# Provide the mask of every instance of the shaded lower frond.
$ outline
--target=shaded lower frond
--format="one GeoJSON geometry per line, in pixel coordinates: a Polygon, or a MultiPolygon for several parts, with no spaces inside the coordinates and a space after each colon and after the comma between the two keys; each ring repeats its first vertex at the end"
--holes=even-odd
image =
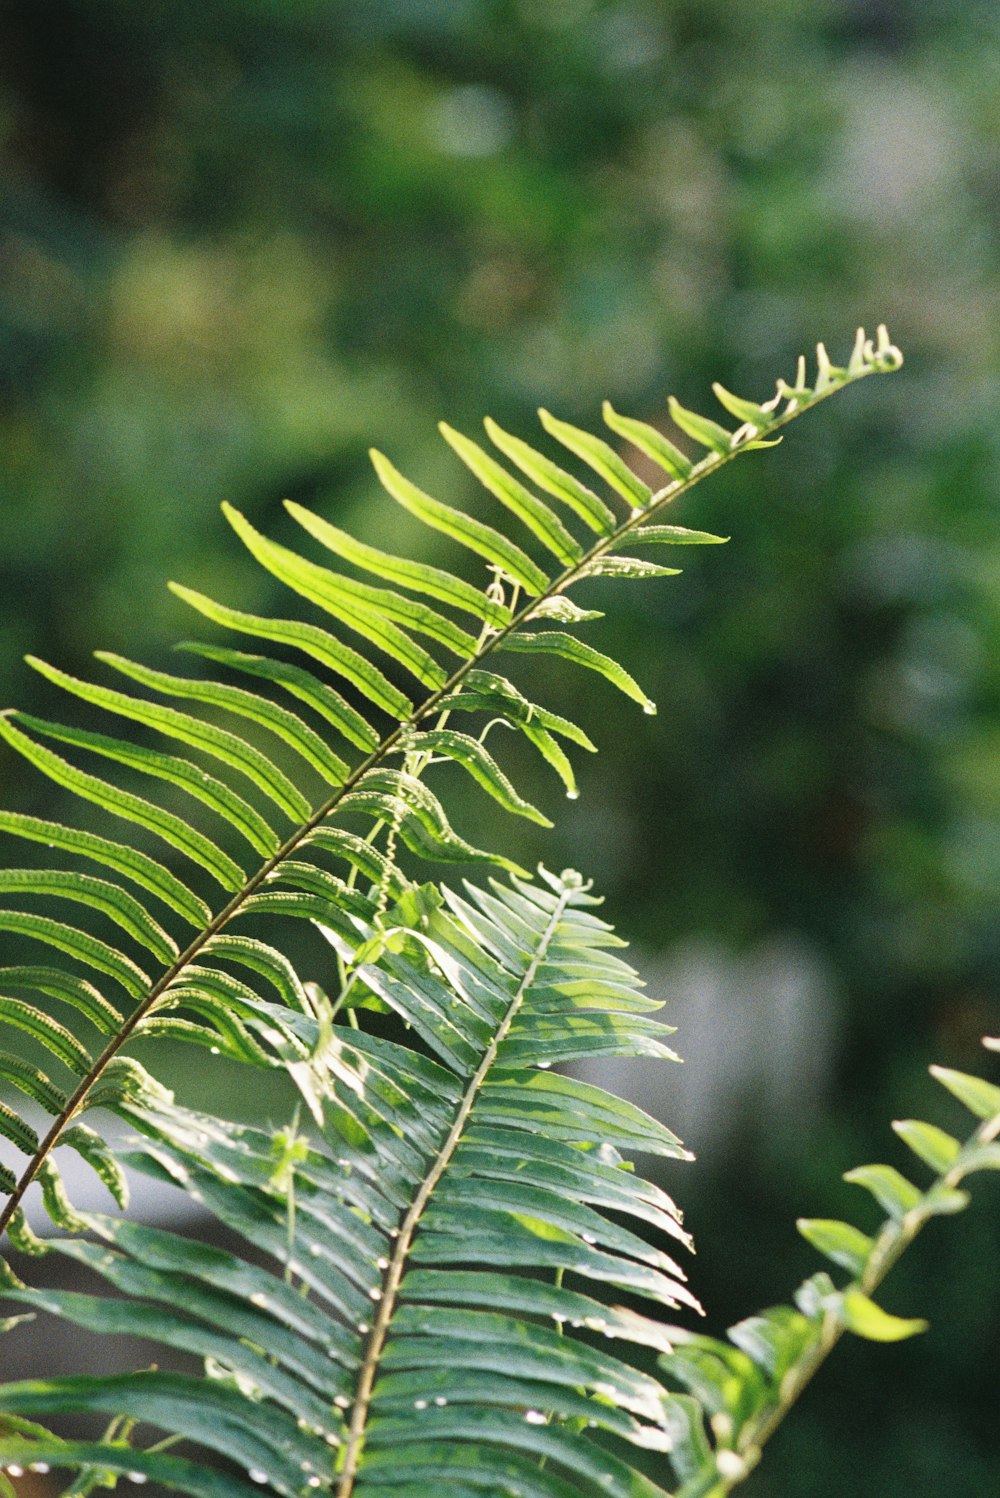
{"type": "MultiPolygon", "coordinates": [[[[461,1484],[520,1472],[528,1492],[656,1498],[663,1490],[641,1474],[638,1452],[670,1447],[671,1398],[632,1349],[666,1350],[662,1312],[695,1304],[678,1263],[655,1239],[689,1243],[671,1198],[625,1169],[625,1150],[684,1155],[676,1136],[632,1105],[548,1068],[597,1044],[619,1054],[670,1054],[644,1012],[653,1007],[577,875],[415,901],[416,922],[387,925],[369,898],[329,906],[324,930],[346,974],[347,1003],[375,999],[410,1027],[407,1043],[330,1023],[317,991],[301,987],[273,952],[235,934],[215,937],[214,958],[263,975],[287,1003],[273,1006],[274,1035],[263,1036],[264,1016],[223,968],[199,969],[192,989],[223,985],[233,1021],[288,1053],[320,1129],[272,1133],[184,1109],[135,1075],[117,1110],[140,1134],[123,1163],[179,1187],[247,1246],[242,1252],[207,1246],[170,1232],[90,1213],[75,1222],[91,1236],[57,1240],[50,1248],[81,1263],[122,1297],[10,1286],[9,1300],[101,1333],[148,1338],[204,1361],[203,1374],[151,1372],[125,1379],[66,1378],[0,1388],[0,1421],[98,1410],[194,1443],[168,1481],[177,1492],[221,1493],[215,1469],[199,1466],[198,1448],[286,1498],[328,1486],[340,1497],[375,1498],[400,1482],[461,1491],[461,1484]]],[[[76,1447],[16,1430],[0,1441],[0,1460],[77,1464],[76,1447]]],[[[144,1441],[133,1435],[104,1466],[141,1472],[144,1441]]],[[[100,1466],[99,1448],[90,1442],[79,1459],[100,1466]]]]}

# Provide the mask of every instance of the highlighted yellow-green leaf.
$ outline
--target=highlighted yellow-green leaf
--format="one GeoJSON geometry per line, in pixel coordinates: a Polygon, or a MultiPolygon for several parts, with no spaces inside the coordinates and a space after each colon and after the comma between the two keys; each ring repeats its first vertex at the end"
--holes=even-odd
{"type": "Polygon", "coordinates": [[[95,834],[37,818],[0,810],[0,831],[63,849],[111,868],[158,897],[197,929],[208,923],[211,914],[207,905],[191,892],[167,869],[144,853],[95,834]]]}
{"type": "Polygon", "coordinates": [[[864,1272],[874,1245],[874,1240],[849,1224],[834,1220],[812,1219],[799,1219],[796,1225],[803,1237],[829,1259],[845,1268],[855,1277],[860,1277],[864,1272]]]}
{"type": "Polygon", "coordinates": [[[429,496],[401,474],[384,455],[373,449],[370,455],[378,477],[384,488],[407,510],[428,525],[442,532],[482,557],[493,566],[499,569],[534,597],[545,590],[550,580],[524,551],[495,529],[429,496]]]}
{"type": "Polygon", "coordinates": [[[324,740],[297,715],[260,695],[224,683],[180,677],[148,668],[110,652],[97,651],[96,658],[153,690],[191,700],[202,701],[249,720],[267,729],[295,751],[331,784],[340,784],[347,777],[348,767],[329,749],[324,740]]]}
{"type": "Polygon", "coordinates": [[[377,746],[378,736],[373,727],[334,689],[303,668],[289,663],[222,647],[195,642],[184,642],[177,647],[241,672],[279,685],[291,695],[304,702],[356,747],[369,751],[377,746]]]}
{"type": "Polygon", "coordinates": [[[307,818],[310,811],[309,804],[288,778],[259,751],[234,734],[185,713],[78,679],[30,655],[27,662],[56,685],[90,703],[155,729],[167,736],[190,745],[220,761],[251,780],[293,821],[307,818]]]}
{"type": "Polygon", "coordinates": [[[482,743],[468,735],[447,728],[430,730],[413,736],[413,747],[419,752],[446,756],[461,764],[476,782],[507,810],[547,827],[553,826],[551,821],[519,794],[482,743]]]}
{"type": "Polygon", "coordinates": [[[414,592],[437,599],[465,612],[470,613],[496,628],[501,628],[510,622],[510,611],[469,584],[440,568],[396,556],[361,542],[293,501],[285,501],[285,508],[313,537],[332,552],[385,582],[405,587],[414,592]]]}
{"type": "Polygon", "coordinates": [[[143,826],[208,870],[224,888],[234,892],[243,882],[246,876],[235,862],[181,818],[145,800],[79,770],[14,727],[8,715],[0,714],[0,734],[8,743],[52,780],[113,814],[143,826]]]}
{"type": "Polygon", "coordinates": [[[583,556],[582,548],[547,504],[540,500],[474,442],[445,423],[441,423],[439,429],[449,444],[470,470],[490,492],[516,516],[556,558],[565,567],[571,566],[583,556]]]}
{"type": "Polygon", "coordinates": [[[495,446],[520,468],[522,472],[540,488],[562,502],[575,513],[594,531],[601,535],[610,534],[616,527],[615,515],[602,500],[585,485],[521,439],[505,431],[489,418],[485,419],[485,428],[495,446]]]}
{"type": "Polygon", "coordinates": [[[295,621],[275,620],[253,615],[221,605],[196,591],[175,583],[169,583],[170,590],[212,621],[230,629],[290,646],[303,652],[354,684],[370,701],[401,721],[411,716],[414,706],[378,669],[357,652],[318,627],[295,621]]]}
{"type": "Polygon", "coordinates": [[[89,933],[50,918],[32,913],[0,909],[0,929],[36,939],[67,954],[85,965],[113,977],[134,997],[138,998],[149,985],[150,979],[131,959],[89,933]]]}
{"type": "Polygon", "coordinates": [[[86,1049],[67,1028],[34,1006],[0,994],[0,1018],[31,1036],[50,1051],[70,1070],[79,1076],[86,1076],[92,1063],[90,1055],[86,1049]]]}
{"type": "Polygon", "coordinates": [[[605,422],[615,432],[629,442],[664,470],[673,481],[682,482],[687,479],[693,467],[691,460],[654,427],[644,422],[623,416],[616,412],[609,402],[605,402],[602,409],[605,422]]]}
{"type": "Polygon", "coordinates": [[[677,526],[652,524],[638,526],[630,530],[612,545],[613,550],[626,545],[632,547],[653,544],[724,544],[731,538],[677,526]]]}
{"type": "Polygon", "coordinates": [[[922,1200],[920,1190],[893,1168],[886,1165],[874,1164],[855,1168],[844,1175],[844,1181],[864,1187],[870,1192],[890,1217],[898,1222],[922,1200]]]}
{"type": "Polygon", "coordinates": [[[0,869],[0,893],[20,893],[63,898],[80,902],[100,911],[148,949],[165,964],[169,964],[178,954],[177,944],[133,897],[112,882],[87,875],[63,870],[34,870],[0,869]]]}
{"type": "Polygon", "coordinates": [[[41,719],[25,713],[17,712],[12,715],[14,721],[42,736],[88,750],[180,787],[215,812],[239,832],[259,854],[265,857],[276,851],[279,844],[278,836],[255,808],[229,786],[182,756],[153,749],[103,734],[41,719]]]}
{"type": "Polygon", "coordinates": [[[627,696],[639,703],[647,714],[655,714],[656,706],[630,674],[615,660],[565,632],[549,630],[537,633],[520,632],[506,637],[501,648],[505,650],[525,653],[540,652],[554,654],[598,672],[627,696]]]}
{"type": "Polygon", "coordinates": [[[985,1119],[1000,1115],[1000,1087],[974,1076],[940,1066],[931,1066],[931,1074],[968,1109],[978,1117],[985,1119]]]}
{"type": "Polygon", "coordinates": [[[608,485],[634,508],[645,508],[652,497],[652,491],[627,465],[609,444],[587,432],[553,416],[543,408],[539,413],[543,428],[591,467],[608,485]]]}
{"type": "Polygon", "coordinates": [[[672,395],[669,399],[669,406],[671,417],[679,428],[693,439],[721,456],[726,455],[732,451],[732,433],[711,419],[683,407],[672,395]]]}
{"type": "Polygon", "coordinates": [[[959,1141],[935,1125],[918,1120],[898,1120],[893,1122],[893,1129],[915,1154],[939,1175],[950,1169],[957,1159],[961,1148],[959,1141]]]}
{"type": "Polygon", "coordinates": [[[254,556],[274,576],[390,656],[432,690],[444,685],[446,674],[430,654],[393,621],[397,618],[423,633],[432,635],[464,660],[474,652],[475,641],[457,626],[428,607],[383,589],[375,589],[336,574],[301,557],[261,535],[233,506],[224,504],[223,510],[231,525],[254,556]]]}
{"type": "Polygon", "coordinates": [[[887,1313],[859,1290],[849,1288],[843,1296],[840,1307],[840,1319],[845,1328],[857,1335],[870,1340],[881,1342],[896,1342],[926,1331],[929,1323],[922,1319],[901,1318],[887,1313]]]}
{"type": "Polygon", "coordinates": [[[742,423],[749,423],[761,430],[775,420],[775,408],[773,404],[769,409],[757,403],[736,396],[716,381],[712,386],[713,391],[722,406],[742,423]]]}

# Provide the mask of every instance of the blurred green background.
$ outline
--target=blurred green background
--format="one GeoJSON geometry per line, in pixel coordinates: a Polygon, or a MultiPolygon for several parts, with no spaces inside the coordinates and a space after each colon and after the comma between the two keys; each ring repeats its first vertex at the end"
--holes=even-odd
{"type": "MultiPolygon", "coordinates": [[[[243,559],[217,508],[228,497],[275,537],[303,545],[279,503],[291,496],[371,539],[433,553],[375,486],[365,451],[374,442],[426,489],[477,506],[468,478],[434,432],[439,417],[471,432],[486,412],[533,442],[538,404],[594,429],[601,401],[662,425],[668,393],[707,411],[711,379],[757,399],[820,337],[844,360],[856,326],[885,320],[908,357],[903,373],[849,392],[792,428],[781,449],[742,460],[685,501],[677,521],[733,535],[731,546],[684,554],[683,578],[622,586],[588,639],[622,657],[661,706],[649,719],[590,680],[537,670],[532,680],[601,743],[573,804],[533,766],[520,780],[559,824],[486,826],[483,802],[458,807],[459,828],[522,859],[591,873],[679,1027],[687,1071],[637,1082],[643,1101],[684,1130],[702,1159],[671,1179],[700,1245],[693,1278],[715,1328],[787,1293],[816,1262],[793,1232],[795,1215],[867,1214],[838,1173],[872,1158],[906,1164],[887,1131],[892,1116],[951,1116],[925,1076],[928,1061],[980,1069],[979,1035],[998,1031],[1000,788],[997,369],[1000,358],[1000,11],[976,0],[380,0],[364,5],[325,0],[7,0],[0,12],[0,446],[3,450],[0,651],[3,702],[58,714],[54,694],[20,662],[27,649],[81,672],[98,645],[169,666],[166,645],[196,628],[162,584],[169,575],[250,610],[285,609],[269,579],[243,559]]],[[[964,1221],[934,1225],[889,1285],[888,1306],[934,1322],[920,1346],[841,1349],[746,1489],[749,1498],[916,1498],[1000,1493],[996,1368],[1000,1330],[1000,1193],[987,1181],[964,1221]]],[[[5,756],[3,802],[52,814],[52,793],[5,756]]]]}

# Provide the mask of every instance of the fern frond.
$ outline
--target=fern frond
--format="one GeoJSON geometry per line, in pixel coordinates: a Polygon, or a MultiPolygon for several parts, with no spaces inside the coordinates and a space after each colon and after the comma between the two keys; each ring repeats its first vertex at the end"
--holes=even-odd
{"type": "MultiPolygon", "coordinates": [[[[231,1007],[232,988],[209,977],[201,958],[224,927],[256,911],[312,919],[334,900],[346,905],[358,877],[376,882],[381,907],[406,890],[397,866],[397,842],[416,856],[450,861],[482,856],[456,833],[423,778],[440,758],[454,758],[507,810],[547,824],[476,737],[445,726],[451,711],[483,711],[525,734],[575,795],[572,763],[555,735],[590,749],[583,730],[533,704],[505,678],[483,668],[502,652],[547,652],[596,671],[651,713],[655,706],[622,665],[565,628],[525,628],[544,619],[569,627],[595,616],[566,596],[589,576],[648,576],[650,565],[614,554],[628,542],[718,540],[649,523],[678,494],[846,382],[898,366],[901,358],[882,328],[875,343],[859,335],[848,367],[835,370],[820,347],[815,385],[807,389],[803,370],[733,434],[674,405],[679,425],[710,450],[700,462],[679,461],[673,444],[606,410],[611,431],[660,454],[671,482],[654,494],[606,442],[543,413],[547,432],[589,467],[629,510],[621,522],[598,495],[545,456],[488,422],[492,442],[541,492],[565,507],[597,537],[585,547],[551,506],[469,439],[444,430],[461,459],[562,569],[553,576],[497,529],[426,495],[377,454],[375,468],[388,493],[419,519],[485,559],[495,576],[482,594],[459,577],[362,546],[296,506],[292,513],[325,548],[391,585],[376,587],[319,565],[265,538],[230,506],[225,513],[252,554],[278,579],[385,658],[384,668],[319,624],[254,616],[174,584],[176,594],[219,627],[287,647],[295,662],[214,645],[190,647],[218,664],[286,692],[322,720],[324,735],[290,708],[246,687],[153,671],[115,654],[100,653],[101,664],[151,693],[184,700],[191,711],[75,677],[33,658],[31,663],[56,686],[92,707],[170,741],[168,750],[8,712],[0,715],[0,737],[60,786],[152,835],[183,860],[169,869],[145,851],[10,813],[0,818],[0,830],[40,840],[103,866],[101,879],[35,875],[31,893],[83,901],[115,927],[115,942],[32,910],[0,913],[0,928],[56,949],[89,974],[112,979],[126,992],[125,1013],[100,1049],[77,1056],[71,1081],[51,1076],[49,1099],[65,1096],[0,1209],[0,1228],[9,1222],[65,1129],[85,1110],[131,1036],[170,1032],[263,1063],[284,1064],[288,1037],[244,973],[238,1014],[231,1007]],[[194,797],[214,820],[204,832],[175,811],[80,768],[42,742],[53,738],[78,753],[103,757],[194,797]],[[429,597],[481,620],[477,639],[424,599],[429,597]],[[387,727],[380,730],[315,667],[346,685],[387,727]],[[426,692],[415,703],[391,678],[401,668],[426,692]],[[330,825],[343,814],[365,819],[364,834],[330,825]],[[254,737],[220,726],[209,714],[242,719],[254,737]],[[202,893],[205,873],[224,891],[224,903],[202,893]],[[169,907],[162,919],[145,907],[148,894],[169,907]],[[195,930],[174,935],[169,921],[177,913],[195,930]],[[335,751],[325,743],[332,727],[345,743],[335,751]],[[245,844],[264,862],[247,869],[245,844]],[[127,948],[133,939],[143,948],[142,966],[127,948]],[[141,888],[142,898],[122,888],[119,877],[141,888]],[[447,667],[436,656],[440,649],[459,661],[447,667]],[[151,954],[162,970],[145,972],[151,954]]],[[[33,1005],[11,997],[6,1017],[23,1030],[33,1005]]],[[[52,1051],[58,1030],[32,1019],[52,1051]]]]}
{"type": "MultiPolygon", "coordinates": [[[[575,793],[567,744],[593,748],[582,728],[536,704],[490,667],[501,653],[549,652],[596,671],[651,713],[655,706],[622,665],[569,631],[599,616],[567,595],[592,576],[640,578],[674,571],[617,553],[628,544],[714,542],[721,538],[648,523],[683,491],[843,384],[900,363],[882,328],[875,344],[860,337],[846,369],[833,369],[821,345],[814,388],[800,374],[731,432],[672,403],[674,421],[708,453],[696,463],[650,430],[607,411],[608,426],[661,462],[670,482],[654,493],[605,441],[542,412],[544,429],[595,474],[624,518],[578,478],[489,422],[487,434],[539,494],[467,438],[444,429],[458,456],[526,531],[525,545],[424,493],[377,453],[374,468],[392,499],[487,563],[491,580],[481,593],[461,577],[365,547],[295,507],[292,513],[329,552],[379,579],[378,587],[320,565],[266,538],[228,506],[228,520],[259,563],[333,624],[260,617],[174,584],[174,593],[219,628],[279,646],[292,660],[213,644],[188,646],[244,683],[184,678],[101,652],[100,663],[139,691],[79,679],[32,658],[49,683],[155,744],[9,712],[0,714],[0,737],[58,785],[167,846],[170,864],[119,841],[9,813],[0,829],[98,865],[99,873],[15,869],[1,882],[17,908],[0,911],[0,930],[68,957],[68,971],[16,961],[2,971],[3,1077],[41,1111],[38,1128],[0,1101],[0,1130],[25,1159],[19,1174],[0,1172],[0,1225],[23,1252],[44,1253],[21,1208],[33,1182],[58,1229],[98,1235],[60,1244],[131,1297],[132,1326],[207,1360],[204,1378],[152,1371],[126,1380],[59,1379],[4,1388],[1,1457],[80,1468],[79,1494],[130,1470],[189,1493],[245,1493],[260,1483],[288,1496],[331,1484],[339,1497],[474,1488],[483,1465],[525,1493],[658,1498],[627,1449],[675,1447],[684,1406],[625,1359],[572,1334],[583,1330],[664,1351],[659,1322],[598,1298],[608,1285],[662,1308],[695,1304],[673,1259],[622,1221],[630,1218],[684,1240],[672,1202],[623,1171],[625,1149],[683,1154],[677,1138],[637,1109],[550,1069],[582,1055],[670,1055],[637,984],[577,878],[528,885],[503,855],[477,850],[456,832],[425,778],[443,758],[457,761],[505,810],[547,824],[482,742],[495,720],[522,732],[575,793]],[[293,1077],[314,1119],[317,1137],[270,1136],[185,1111],[124,1052],[133,1037],[169,1035],[293,1077]],[[270,1268],[148,1228],[78,1212],[67,1197],[54,1151],[69,1146],[122,1202],[121,1162],[80,1119],[101,1106],[132,1122],[145,1141],[131,1163],[180,1187],[270,1260],[270,1268]],[[336,998],[304,983],[255,926],[262,914],[318,924],[334,950],[336,998]],[[398,845],[421,859],[489,862],[513,870],[511,884],[458,896],[415,885],[399,865],[398,845]],[[136,1422],[150,1422],[237,1465],[252,1484],[134,1440],[136,1422]],[[105,1442],[58,1441],[32,1418],[69,1410],[105,1410],[113,1419],[105,1442]],[[171,787],[164,805],[79,767],[45,742],[171,787]],[[410,1044],[370,1036],[356,1022],[366,1007],[391,1011],[407,1028],[410,1044]],[[479,738],[447,724],[452,711],[489,715],[479,738]],[[49,1011],[50,999],[85,1020],[84,1040],[49,1011]],[[204,831],[178,810],[178,793],[211,817],[204,831]],[[61,918],[65,901],[82,908],[94,931],[61,918]],[[480,621],[475,636],[427,599],[480,621]],[[277,687],[313,719],[264,694],[277,687]]],[[[19,1287],[7,1272],[14,1297],[99,1330],[121,1331],[125,1313],[114,1301],[19,1287]]]]}

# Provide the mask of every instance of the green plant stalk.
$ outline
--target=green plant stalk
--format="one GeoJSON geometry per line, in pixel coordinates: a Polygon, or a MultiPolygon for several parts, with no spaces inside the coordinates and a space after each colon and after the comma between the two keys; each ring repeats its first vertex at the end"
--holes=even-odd
{"type": "MultiPolygon", "coordinates": [[[[729,1492],[744,1481],[760,1461],[765,1446],[848,1329],[839,1318],[837,1307],[833,1306],[826,1312],[818,1340],[786,1373],[782,1381],[778,1402],[746,1425],[736,1445],[736,1452],[742,1463],[742,1470],[731,1475],[719,1472],[706,1479],[708,1486],[684,1490],[684,1498],[703,1498],[729,1492]]],[[[845,1288],[858,1290],[871,1297],[933,1215],[917,1206],[899,1220],[887,1219],[878,1235],[864,1274],[845,1288]]],[[[936,1178],[924,1196],[955,1189],[976,1166],[964,1163],[967,1153],[1000,1137],[1000,1112],[982,1122],[966,1142],[952,1166],[936,1178]]]]}

